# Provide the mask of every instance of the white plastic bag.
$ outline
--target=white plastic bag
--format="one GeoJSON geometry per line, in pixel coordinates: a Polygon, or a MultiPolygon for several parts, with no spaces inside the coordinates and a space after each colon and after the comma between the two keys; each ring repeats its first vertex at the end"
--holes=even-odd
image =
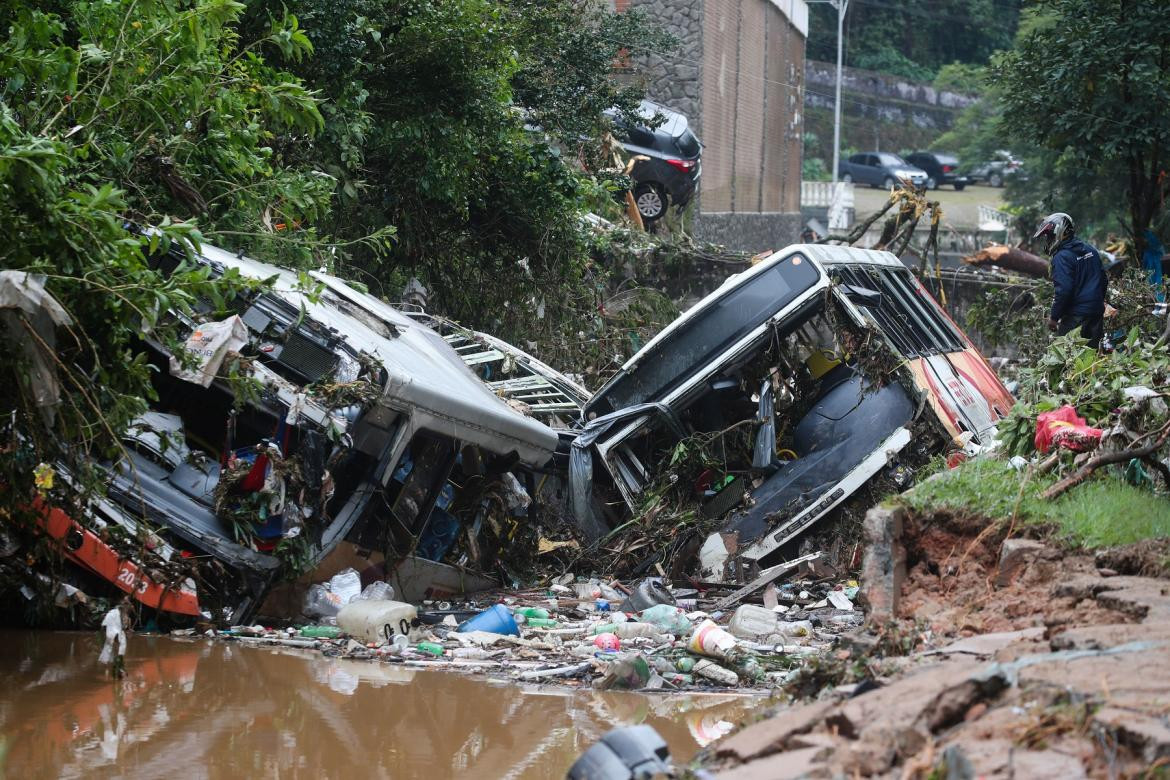
{"type": "Polygon", "coordinates": [[[362,590],[360,576],[357,571],[352,568],[348,568],[331,577],[329,584],[329,590],[340,599],[340,606],[344,606],[359,597],[362,590]]]}
{"type": "Polygon", "coordinates": [[[177,378],[207,387],[212,383],[228,352],[240,350],[248,341],[248,328],[237,314],[223,321],[206,323],[197,326],[185,343],[184,350],[194,356],[196,363],[194,368],[185,368],[176,356],[170,357],[170,373],[177,378]]]}

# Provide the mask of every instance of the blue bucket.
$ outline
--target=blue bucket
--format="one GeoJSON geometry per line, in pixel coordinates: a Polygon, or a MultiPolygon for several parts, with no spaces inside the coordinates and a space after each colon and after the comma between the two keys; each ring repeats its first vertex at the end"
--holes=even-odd
{"type": "Polygon", "coordinates": [[[498,634],[519,636],[519,629],[512,614],[508,608],[501,604],[497,604],[466,621],[458,627],[457,632],[481,631],[498,634]]]}

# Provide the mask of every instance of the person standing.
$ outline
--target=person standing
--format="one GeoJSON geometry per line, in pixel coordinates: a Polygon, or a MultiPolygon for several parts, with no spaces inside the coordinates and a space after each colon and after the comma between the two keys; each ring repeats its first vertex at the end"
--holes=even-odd
{"type": "Polygon", "coordinates": [[[1145,244],[1142,260],[1148,278],[1155,291],[1156,300],[1162,303],[1165,299],[1163,287],[1163,273],[1162,262],[1165,249],[1161,242],[1152,229],[1147,228],[1144,234],[1145,244]]]}
{"type": "Polygon", "coordinates": [[[1048,322],[1049,329],[1064,335],[1080,327],[1081,336],[1095,346],[1099,346],[1103,333],[1107,281],[1098,250],[1075,236],[1075,225],[1068,213],[1051,213],[1040,224],[1032,240],[1043,239],[1045,249],[1051,256],[1051,275],[1054,286],[1054,294],[1048,322]]]}

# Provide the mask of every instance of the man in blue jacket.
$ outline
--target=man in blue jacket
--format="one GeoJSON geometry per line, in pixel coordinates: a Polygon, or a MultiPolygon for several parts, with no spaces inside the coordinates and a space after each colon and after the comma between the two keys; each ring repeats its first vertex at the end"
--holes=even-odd
{"type": "Polygon", "coordinates": [[[1102,336],[1107,281],[1098,250],[1075,237],[1075,226],[1070,216],[1064,213],[1054,213],[1043,219],[1032,240],[1043,239],[1046,251],[1051,255],[1051,274],[1054,286],[1054,295],[1048,323],[1049,329],[1064,335],[1079,327],[1082,336],[1095,346],[1099,345],[1102,336]]]}

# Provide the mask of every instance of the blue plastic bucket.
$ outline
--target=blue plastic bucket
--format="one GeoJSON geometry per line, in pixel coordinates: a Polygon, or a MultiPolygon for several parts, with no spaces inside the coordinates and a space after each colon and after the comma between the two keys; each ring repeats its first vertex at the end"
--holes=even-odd
{"type": "Polygon", "coordinates": [[[497,604],[466,621],[457,628],[458,632],[464,632],[481,631],[498,634],[519,636],[519,629],[510,610],[502,604],[497,604]]]}

